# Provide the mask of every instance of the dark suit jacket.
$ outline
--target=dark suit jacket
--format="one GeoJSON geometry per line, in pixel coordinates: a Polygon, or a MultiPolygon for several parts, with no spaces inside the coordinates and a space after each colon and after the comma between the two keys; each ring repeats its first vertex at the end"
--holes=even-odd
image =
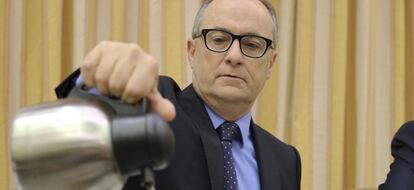
{"type": "MultiPolygon", "coordinates": [[[[223,152],[221,143],[206,111],[203,102],[196,93],[191,85],[185,88],[182,92],[173,79],[166,77],[160,77],[159,82],[159,90],[163,96],[170,100],[175,106],[177,114],[176,117],[170,124],[174,132],[176,143],[176,149],[168,167],[165,170],[156,172],[156,190],[223,190],[223,152]]],[[[301,164],[299,154],[295,148],[282,142],[252,122],[251,125],[251,131],[255,148],[262,190],[295,190],[300,189],[301,171],[301,164]]],[[[73,77],[77,77],[78,71],[62,83],[56,90],[59,97],[65,97],[70,89],[73,87],[73,77]]],[[[138,189],[139,180],[139,176],[130,178],[124,188],[126,190],[138,189]]]]}
{"type": "Polygon", "coordinates": [[[411,121],[404,124],[398,131],[395,135],[392,141],[391,149],[394,160],[390,167],[390,172],[388,173],[386,181],[378,187],[381,190],[414,190],[414,121],[411,121]]]}

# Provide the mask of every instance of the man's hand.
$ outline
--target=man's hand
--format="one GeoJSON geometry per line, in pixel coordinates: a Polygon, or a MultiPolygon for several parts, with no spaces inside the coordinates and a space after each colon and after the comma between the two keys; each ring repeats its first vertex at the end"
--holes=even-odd
{"type": "Polygon", "coordinates": [[[138,45],[115,42],[102,41],[94,49],[87,54],[81,66],[81,75],[83,76],[85,85],[91,87],[95,87],[104,95],[109,95],[119,97],[124,101],[128,103],[137,103],[142,97],[147,97],[149,101],[151,111],[155,112],[161,115],[165,120],[170,121],[175,117],[175,109],[172,103],[168,100],[162,97],[157,88],[158,78],[158,67],[154,58],[142,50],[138,45]]]}

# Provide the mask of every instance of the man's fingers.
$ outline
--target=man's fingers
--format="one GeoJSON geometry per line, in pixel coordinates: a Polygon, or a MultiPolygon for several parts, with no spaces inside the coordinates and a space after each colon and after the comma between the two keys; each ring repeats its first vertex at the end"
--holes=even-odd
{"type": "Polygon", "coordinates": [[[122,97],[122,93],[124,92],[125,88],[126,85],[135,68],[136,64],[131,64],[124,59],[122,57],[114,67],[113,70],[108,82],[109,93],[114,96],[118,97],[122,97]]]}
{"type": "Polygon", "coordinates": [[[101,42],[86,56],[81,67],[81,73],[84,78],[85,84],[90,87],[96,87],[101,94],[120,97],[125,103],[137,103],[142,97],[147,96],[151,93],[152,89],[156,88],[158,77],[158,67],[154,58],[145,52],[136,44],[128,44],[116,42],[101,42]]]}
{"type": "Polygon", "coordinates": [[[108,55],[103,58],[100,65],[97,69],[95,75],[95,81],[97,89],[103,94],[108,95],[110,95],[108,87],[108,82],[112,72],[115,65],[118,60],[118,57],[113,55],[108,55]]]}
{"type": "Polygon", "coordinates": [[[100,46],[97,46],[87,54],[82,63],[80,68],[81,72],[85,85],[91,87],[95,86],[95,74],[101,58],[101,53],[99,47],[100,46]]]}
{"type": "Polygon", "coordinates": [[[141,60],[137,53],[135,52],[138,52],[143,51],[135,44],[128,44],[124,50],[123,49],[124,56],[121,57],[113,69],[113,71],[110,77],[108,82],[109,92],[113,95],[117,97],[122,97],[122,95],[128,82],[134,71],[136,66],[139,65],[136,63],[141,60]]]}
{"type": "Polygon", "coordinates": [[[142,64],[136,66],[125,87],[124,91],[122,95],[122,100],[128,103],[135,103],[143,97],[148,95],[155,86],[156,89],[156,84],[158,77],[158,67],[154,59],[150,56],[143,58],[142,64]]]}
{"type": "Polygon", "coordinates": [[[175,118],[176,114],[176,111],[174,105],[167,99],[163,98],[160,94],[156,88],[151,94],[147,96],[148,100],[149,100],[150,110],[152,112],[158,113],[163,119],[167,121],[171,121],[175,118]]]}

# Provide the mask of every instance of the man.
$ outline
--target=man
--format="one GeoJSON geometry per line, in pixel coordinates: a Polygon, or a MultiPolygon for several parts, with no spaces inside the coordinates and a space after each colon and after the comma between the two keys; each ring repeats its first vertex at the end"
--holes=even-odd
{"type": "Polygon", "coordinates": [[[387,176],[387,178],[385,182],[379,186],[379,190],[410,190],[414,189],[414,121],[410,121],[403,125],[398,131],[395,135],[392,141],[392,154],[394,158],[394,161],[391,165],[391,169],[387,176]]]}
{"type": "MultiPolygon", "coordinates": [[[[270,76],[276,57],[276,38],[277,34],[276,17],[273,9],[269,3],[262,0],[215,0],[203,2],[195,20],[192,39],[187,41],[187,52],[193,73],[191,85],[181,91],[171,78],[158,77],[158,69],[153,57],[145,53],[139,46],[112,42],[102,42],[87,55],[81,68],[81,74],[87,86],[96,87],[102,94],[120,97],[124,102],[133,103],[145,96],[149,99],[152,111],[159,113],[163,118],[169,121],[176,138],[176,149],[169,166],[156,174],[157,189],[201,190],[208,189],[218,190],[227,189],[254,190],[291,190],[300,189],[301,169],[299,154],[295,148],[280,141],[256,125],[251,118],[251,109],[257,96],[270,76]]],[[[58,96],[65,96],[79,73],[75,73],[57,88],[58,96]]],[[[124,189],[138,189],[138,180],[130,178],[124,189]]]]}

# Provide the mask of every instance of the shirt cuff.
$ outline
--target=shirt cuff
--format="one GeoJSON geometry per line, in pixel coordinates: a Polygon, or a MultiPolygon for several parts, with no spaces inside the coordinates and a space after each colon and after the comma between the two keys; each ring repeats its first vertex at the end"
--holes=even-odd
{"type": "MultiPolygon", "coordinates": [[[[97,90],[94,86],[94,88],[91,88],[87,90],[89,93],[97,95],[102,95],[98,90],[98,88],[97,90]]],[[[76,86],[83,85],[83,81],[84,81],[82,76],[80,74],[79,76],[76,80],[76,86]]]]}

